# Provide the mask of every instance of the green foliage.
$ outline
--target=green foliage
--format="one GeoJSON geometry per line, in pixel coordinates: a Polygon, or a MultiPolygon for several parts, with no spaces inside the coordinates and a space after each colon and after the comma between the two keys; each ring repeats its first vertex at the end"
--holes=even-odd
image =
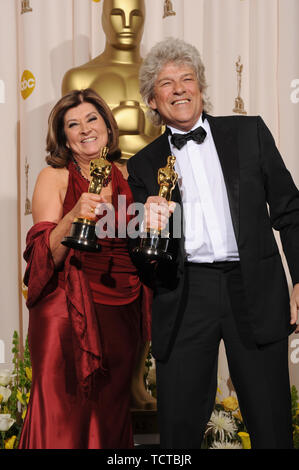
{"type": "Polygon", "coordinates": [[[10,375],[9,384],[4,387],[12,392],[7,401],[0,404],[0,414],[9,414],[14,421],[13,425],[5,431],[1,431],[0,449],[9,448],[17,448],[24,419],[26,413],[31,385],[31,363],[27,338],[23,354],[21,354],[19,341],[20,341],[18,333],[14,331],[12,342],[12,349],[13,357],[12,361],[13,365],[13,370],[10,375]],[[13,438],[13,441],[8,442],[9,438],[13,438]]]}
{"type": "Polygon", "coordinates": [[[294,448],[299,450],[299,399],[298,392],[295,386],[291,386],[291,393],[292,413],[293,437],[294,448]]]}

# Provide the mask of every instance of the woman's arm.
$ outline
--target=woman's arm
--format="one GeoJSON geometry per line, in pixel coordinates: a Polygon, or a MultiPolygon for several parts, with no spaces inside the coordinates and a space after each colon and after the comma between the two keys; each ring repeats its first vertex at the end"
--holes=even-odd
{"type": "Polygon", "coordinates": [[[73,208],[63,218],[63,205],[68,183],[68,169],[59,169],[48,167],[41,171],[38,177],[34,191],[32,202],[32,211],[34,224],[44,221],[54,222],[58,225],[52,231],[50,235],[50,246],[55,266],[59,266],[64,261],[69,249],[61,244],[63,238],[69,235],[72,223],[76,217],[87,217],[90,219],[95,219],[95,214],[90,209],[94,210],[99,203],[103,202],[103,198],[97,194],[87,193],[83,193],[73,208]]]}

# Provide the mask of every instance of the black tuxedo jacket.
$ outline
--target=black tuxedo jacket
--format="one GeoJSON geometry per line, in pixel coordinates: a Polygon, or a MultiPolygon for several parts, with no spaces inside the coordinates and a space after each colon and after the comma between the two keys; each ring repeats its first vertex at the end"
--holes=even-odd
{"type": "MultiPolygon", "coordinates": [[[[239,251],[245,300],[242,307],[243,312],[236,312],[237,316],[242,314],[250,325],[256,344],[262,345],[282,339],[292,332],[294,328],[290,326],[289,292],[282,262],[272,228],[279,231],[293,283],[299,283],[299,193],[276,147],[272,135],[261,118],[239,116],[217,117],[205,115],[209,122],[224,176],[234,230],[239,251]]],[[[170,249],[173,254],[173,262],[167,265],[160,264],[156,270],[153,283],[154,295],[152,313],[152,348],[154,356],[160,360],[165,359],[170,351],[180,319],[183,313],[186,296],[192,294],[184,282],[184,235],[179,238],[171,238],[170,249]]],[[[166,165],[166,159],[171,153],[167,135],[164,133],[128,161],[129,182],[135,201],[144,203],[149,195],[158,195],[159,188],[157,180],[158,169],[166,165]]],[[[140,271],[145,277],[145,282],[152,282],[150,267],[136,260],[140,271]]],[[[176,185],[172,199],[181,205],[180,189],[176,185]]],[[[241,306],[236,304],[236,310],[241,306]]]]}

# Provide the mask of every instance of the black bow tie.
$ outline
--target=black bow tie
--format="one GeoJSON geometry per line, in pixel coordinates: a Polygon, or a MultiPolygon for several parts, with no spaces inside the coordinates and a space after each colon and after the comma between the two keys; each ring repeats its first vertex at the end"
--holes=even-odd
{"type": "Polygon", "coordinates": [[[171,138],[171,142],[177,149],[181,149],[186,143],[189,140],[193,140],[197,142],[198,143],[202,143],[204,140],[207,134],[205,130],[202,126],[201,126],[188,133],[184,134],[180,134],[176,133],[172,134],[171,138]]]}

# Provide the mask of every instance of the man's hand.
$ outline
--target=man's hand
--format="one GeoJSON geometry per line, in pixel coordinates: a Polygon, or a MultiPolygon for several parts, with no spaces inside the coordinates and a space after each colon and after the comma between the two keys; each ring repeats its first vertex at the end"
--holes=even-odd
{"type": "Polygon", "coordinates": [[[173,212],[175,208],[175,202],[170,202],[168,203],[166,199],[162,197],[158,196],[150,196],[147,200],[145,204],[144,227],[153,229],[162,230],[165,228],[168,222],[169,218],[173,212]]]}
{"type": "MultiPolygon", "coordinates": [[[[290,322],[292,325],[296,323],[298,319],[299,301],[299,283],[298,283],[294,285],[293,291],[291,295],[290,302],[291,320],[290,322]]],[[[295,333],[299,333],[299,325],[297,325],[295,332],[295,333]]]]}

